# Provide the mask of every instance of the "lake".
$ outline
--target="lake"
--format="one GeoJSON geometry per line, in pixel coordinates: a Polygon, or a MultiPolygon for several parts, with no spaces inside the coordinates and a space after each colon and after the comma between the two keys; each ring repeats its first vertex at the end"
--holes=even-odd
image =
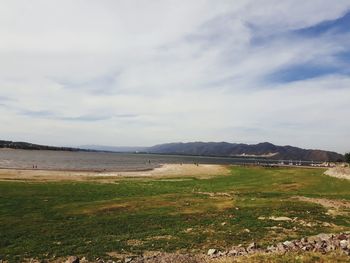
{"type": "MultiPolygon", "coordinates": [[[[36,165],[37,169],[60,170],[80,170],[101,171],[105,170],[110,171],[130,171],[151,169],[159,166],[165,163],[177,164],[182,163],[215,164],[242,164],[247,163],[274,164],[278,164],[279,160],[270,160],[247,158],[213,157],[190,156],[149,154],[123,153],[97,152],[80,152],[58,151],[28,150],[8,149],[0,149],[0,168],[32,169],[36,165]]],[[[307,162],[302,164],[308,164],[307,162]]]]}

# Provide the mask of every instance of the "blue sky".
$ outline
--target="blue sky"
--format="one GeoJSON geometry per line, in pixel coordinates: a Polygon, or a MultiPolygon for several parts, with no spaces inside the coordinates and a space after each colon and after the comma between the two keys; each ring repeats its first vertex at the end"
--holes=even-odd
{"type": "Polygon", "coordinates": [[[350,112],[350,0],[333,2],[322,0],[305,1],[297,0],[228,1],[202,0],[172,1],[168,0],[138,1],[137,5],[128,0],[75,1],[34,0],[29,3],[17,0],[4,0],[0,12],[0,117],[1,124],[0,138],[47,144],[76,146],[87,144],[145,146],[172,141],[221,141],[251,143],[269,141],[276,144],[325,149],[341,152],[350,151],[350,123],[346,120],[350,112]]]}

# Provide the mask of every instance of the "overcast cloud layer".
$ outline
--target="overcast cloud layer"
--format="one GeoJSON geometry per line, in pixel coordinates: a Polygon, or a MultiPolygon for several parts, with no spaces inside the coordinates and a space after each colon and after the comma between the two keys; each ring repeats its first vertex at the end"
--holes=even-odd
{"type": "Polygon", "coordinates": [[[191,0],[177,1],[159,0],[139,1],[97,0],[30,0],[0,0],[0,139],[19,140],[45,144],[74,146],[86,144],[142,146],[175,141],[220,141],[254,143],[266,141],[282,145],[290,144],[307,148],[319,148],[344,152],[350,150],[350,18],[350,0],[344,0],[263,0],[259,1],[191,0]]]}

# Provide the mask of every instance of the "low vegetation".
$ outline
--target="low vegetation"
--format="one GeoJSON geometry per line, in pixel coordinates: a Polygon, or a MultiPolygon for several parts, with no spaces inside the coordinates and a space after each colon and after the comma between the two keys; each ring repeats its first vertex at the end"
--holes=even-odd
{"type": "Polygon", "coordinates": [[[124,253],[135,255],[148,251],[183,252],[189,253],[206,252],[208,248],[226,249],[231,246],[240,244],[245,245],[253,241],[263,245],[320,233],[335,232],[350,230],[350,181],[334,178],[324,175],[324,169],[243,167],[231,167],[230,174],[207,178],[120,178],[109,184],[82,182],[0,182],[0,260],[20,261],[26,258],[50,259],[70,255],[78,255],[93,259],[97,257],[112,258],[124,253]]]}

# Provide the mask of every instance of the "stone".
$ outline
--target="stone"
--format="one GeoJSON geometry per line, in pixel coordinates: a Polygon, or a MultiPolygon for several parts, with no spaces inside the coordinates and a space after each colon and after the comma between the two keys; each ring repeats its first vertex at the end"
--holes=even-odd
{"type": "Polygon", "coordinates": [[[223,252],[219,251],[217,255],[220,257],[225,256],[229,253],[225,251],[223,252]]]}
{"type": "Polygon", "coordinates": [[[133,258],[129,257],[125,258],[124,262],[127,263],[129,263],[133,261],[133,258]]]}
{"type": "Polygon", "coordinates": [[[80,261],[78,257],[76,256],[72,256],[68,257],[68,258],[65,263],[79,263],[80,261]]]}
{"type": "Polygon", "coordinates": [[[282,243],[278,243],[276,247],[276,249],[279,253],[280,252],[284,253],[286,250],[282,243]]]}
{"type": "Polygon", "coordinates": [[[286,247],[292,247],[293,245],[294,244],[290,241],[287,241],[283,242],[283,245],[286,247]]]}
{"type": "Polygon", "coordinates": [[[238,255],[238,251],[235,249],[231,249],[228,253],[229,256],[237,256],[238,255]]]}
{"type": "Polygon", "coordinates": [[[215,249],[209,249],[207,253],[208,256],[215,256],[213,255],[217,254],[218,251],[215,249]]]}
{"type": "Polygon", "coordinates": [[[332,235],[328,234],[322,234],[324,233],[317,235],[317,237],[321,240],[325,241],[331,239],[332,235]]]}
{"type": "Polygon", "coordinates": [[[274,245],[270,245],[269,247],[268,245],[266,251],[268,252],[272,252],[276,251],[276,247],[274,245]]]}
{"type": "Polygon", "coordinates": [[[254,242],[250,244],[247,248],[248,252],[249,251],[257,249],[257,244],[254,242]]]}
{"type": "Polygon", "coordinates": [[[301,241],[303,244],[308,243],[308,238],[307,237],[303,237],[301,240],[301,241]]]}
{"type": "Polygon", "coordinates": [[[248,253],[244,247],[240,247],[239,246],[237,255],[239,256],[243,256],[248,254],[248,253]]]}
{"type": "Polygon", "coordinates": [[[349,245],[349,241],[345,240],[341,240],[340,243],[340,247],[343,249],[347,249],[349,245]]]}
{"type": "Polygon", "coordinates": [[[339,240],[346,240],[347,238],[346,234],[340,234],[338,237],[339,240]]]}

